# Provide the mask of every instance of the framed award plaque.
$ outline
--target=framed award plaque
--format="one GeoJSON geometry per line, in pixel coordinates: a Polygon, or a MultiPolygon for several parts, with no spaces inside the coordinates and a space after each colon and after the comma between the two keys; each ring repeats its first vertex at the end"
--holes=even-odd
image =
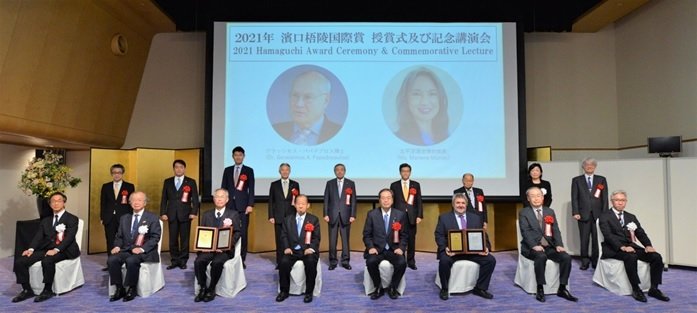
{"type": "Polygon", "coordinates": [[[232,249],[232,238],[233,236],[232,227],[222,228],[198,226],[196,230],[195,242],[193,251],[202,252],[213,252],[217,250],[225,251],[232,249]]]}
{"type": "Polygon", "coordinates": [[[452,230],[448,231],[448,247],[451,252],[457,254],[474,254],[481,253],[486,251],[486,232],[482,229],[467,229],[465,230],[452,230]]]}

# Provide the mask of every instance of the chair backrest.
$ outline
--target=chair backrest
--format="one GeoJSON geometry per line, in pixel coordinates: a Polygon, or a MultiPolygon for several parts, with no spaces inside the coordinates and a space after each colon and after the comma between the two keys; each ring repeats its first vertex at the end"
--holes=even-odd
{"type": "Polygon", "coordinates": [[[235,244],[235,250],[234,257],[241,256],[241,239],[243,238],[239,238],[235,244]]]}
{"type": "Polygon", "coordinates": [[[160,227],[161,229],[161,233],[158,244],[158,255],[162,254],[161,253],[162,246],[163,234],[163,221],[161,220],[159,220],[160,227]]]}
{"type": "Polygon", "coordinates": [[[516,219],[517,240],[517,247],[520,254],[521,251],[521,243],[522,235],[520,230],[519,219],[516,219]]]}
{"type": "Polygon", "coordinates": [[[83,231],[84,225],[84,221],[81,219],[79,219],[77,231],[75,239],[79,249],[81,249],[82,243],[83,231]]]}
{"type": "Polygon", "coordinates": [[[599,219],[596,219],[595,225],[597,234],[599,255],[599,260],[602,256],[602,243],[604,240],[604,235],[603,235],[599,226],[599,219]]]}

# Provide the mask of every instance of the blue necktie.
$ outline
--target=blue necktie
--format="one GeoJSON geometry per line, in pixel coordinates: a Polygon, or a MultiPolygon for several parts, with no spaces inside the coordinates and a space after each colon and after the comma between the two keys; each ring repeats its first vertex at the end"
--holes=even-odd
{"type": "MultiPolygon", "coordinates": [[[[387,233],[389,238],[389,216],[388,214],[384,214],[383,218],[384,220],[386,235],[387,233]]],[[[389,249],[389,245],[390,244],[386,243],[385,248],[386,250],[389,249]]],[[[386,242],[389,242],[389,240],[386,240],[386,242]]]]}
{"type": "Polygon", "coordinates": [[[221,213],[222,212],[217,212],[216,214],[216,218],[218,225],[218,227],[221,227],[222,226],[221,213]]]}
{"type": "Polygon", "coordinates": [[[179,190],[181,186],[181,178],[177,177],[176,179],[175,177],[175,186],[177,190],[179,190]]]}
{"type": "Polygon", "coordinates": [[[624,227],[623,212],[619,212],[619,221],[622,227],[624,227]]]}
{"type": "Polygon", "coordinates": [[[138,228],[139,220],[139,214],[135,214],[134,217],[135,217],[134,222],[132,226],[131,232],[131,236],[134,237],[137,232],[138,228]]]}
{"type": "Polygon", "coordinates": [[[587,185],[589,190],[592,190],[592,183],[590,175],[588,178],[587,176],[587,185]]]}
{"type": "MultiPolygon", "coordinates": [[[[301,231],[302,227],[302,218],[303,217],[299,216],[296,218],[297,230],[299,241],[300,242],[301,231]]],[[[295,250],[299,250],[301,247],[299,244],[294,247],[295,250]]]]}

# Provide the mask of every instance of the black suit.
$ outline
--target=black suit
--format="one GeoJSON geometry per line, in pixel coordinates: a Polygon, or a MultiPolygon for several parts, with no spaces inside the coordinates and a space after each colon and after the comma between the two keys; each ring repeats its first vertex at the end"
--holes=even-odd
{"type": "Polygon", "coordinates": [[[483,190],[479,188],[474,187],[470,188],[473,194],[472,198],[475,200],[470,199],[467,189],[463,186],[453,191],[453,194],[462,193],[467,197],[467,211],[474,212],[472,213],[478,214],[484,223],[488,223],[488,218],[486,200],[483,190]],[[483,201],[478,201],[478,198],[482,200],[483,201]],[[481,206],[481,211],[479,210],[481,206]],[[481,202],[481,205],[478,203],[481,202]]]}
{"type": "Polygon", "coordinates": [[[341,192],[339,191],[338,180],[337,178],[327,181],[324,193],[324,216],[329,218],[328,227],[329,225],[329,261],[330,265],[335,265],[338,263],[336,246],[339,233],[341,234],[342,242],[342,250],[341,261],[343,265],[349,265],[350,261],[350,217],[355,219],[356,213],[356,190],[354,181],[344,177],[341,192]]]}
{"type": "Polygon", "coordinates": [[[294,206],[294,201],[293,190],[296,190],[298,195],[300,191],[299,183],[296,181],[288,179],[288,187],[287,194],[284,195],[282,181],[280,179],[271,183],[269,191],[268,216],[268,219],[274,218],[275,241],[276,249],[276,264],[280,262],[283,252],[281,241],[282,225],[286,217],[295,214],[296,210],[294,206]]]}
{"type": "Polygon", "coordinates": [[[581,251],[581,257],[586,265],[589,259],[588,248],[590,243],[592,248],[590,258],[594,268],[597,263],[599,252],[598,248],[597,231],[595,225],[596,220],[605,212],[608,210],[608,186],[605,177],[598,175],[593,175],[592,184],[592,189],[588,190],[587,181],[584,174],[572,179],[571,193],[572,209],[572,215],[580,215],[580,219],[578,223],[580,235],[581,251]],[[597,192],[598,197],[595,196],[597,192]]]}
{"type": "Polygon", "coordinates": [[[222,178],[221,187],[225,189],[229,192],[229,200],[227,204],[227,209],[232,209],[237,211],[241,220],[241,254],[243,261],[246,259],[248,240],[249,217],[245,210],[249,206],[254,206],[255,184],[255,179],[254,172],[252,168],[244,165],[240,165],[239,181],[235,182],[234,177],[234,167],[238,165],[234,165],[225,168],[222,178]],[[245,181],[243,177],[247,179],[245,181]]]}
{"type": "Polygon", "coordinates": [[[225,209],[220,218],[216,218],[216,210],[213,209],[203,214],[201,220],[201,226],[214,227],[222,228],[226,219],[230,219],[233,232],[233,237],[232,239],[233,245],[231,249],[220,253],[214,252],[198,252],[194,264],[194,271],[199,284],[204,291],[206,288],[206,269],[209,263],[211,265],[209,290],[215,291],[216,286],[222,274],[225,262],[233,258],[235,250],[234,247],[241,235],[241,221],[236,210],[225,209]]]}
{"type": "Polygon", "coordinates": [[[383,260],[387,260],[394,266],[394,270],[390,287],[396,288],[404,275],[406,268],[406,262],[404,256],[397,255],[393,251],[399,248],[404,251],[407,245],[407,240],[408,234],[404,227],[407,223],[407,218],[405,212],[395,209],[391,209],[390,212],[388,230],[385,229],[384,216],[385,212],[379,207],[368,212],[363,233],[363,241],[366,247],[364,254],[366,261],[366,266],[375,287],[380,289],[381,283],[379,269],[379,265],[383,260]],[[396,223],[400,223],[402,228],[399,232],[398,242],[394,243],[394,238],[392,226],[396,223]],[[371,248],[377,249],[377,254],[368,254],[371,248]]]}
{"type": "Polygon", "coordinates": [[[131,208],[129,204],[128,198],[135,190],[134,185],[122,180],[120,188],[116,197],[114,194],[114,181],[103,184],[101,189],[100,204],[100,219],[104,227],[106,240],[107,250],[108,255],[110,255],[113,248],[113,244],[115,236],[118,230],[120,217],[131,212],[131,208]]]}
{"type": "Polygon", "coordinates": [[[117,234],[113,245],[120,248],[119,253],[109,256],[107,262],[111,281],[111,285],[133,287],[137,286],[140,266],[142,262],[159,262],[158,244],[162,233],[158,216],[143,209],[140,214],[142,214],[139,219],[138,226],[147,226],[148,230],[144,235],[144,240],[142,245],[143,253],[137,254],[132,253],[132,250],[137,247],[135,243],[140,233],[131,234],[133,219],[133,213],[122,216],[117,234]],[[121,268],[124,263],[126,264],[126,278],[124,282],[122,275],[121,268]]]}
{"type": "Polygon", "coordinates": [[[64,212],[55,225],[64,224],[66,227],[63,234],[63,240],[57,245],[56,242],[58,234],[53,224],[55,219],[53,214],[42,219],[40,223],[40,227],[27,249],[34,249],[32,255],[27,257],[16,257],[13,270],[15,273],[18,284],[28,287],[29,281],[29,267],[41,260],[43,276],[44,290],[51,290],[54,279],[55,271],[55,264],[60,261],[67,259],[73,259],[79,257],[80,253],[80,248],[76,241],[76,237],[79,220],[76,216],[64,210],[64,212]],[[53,256],[45,256],[46,252],[53,249],[59,249],[59,252],[53,256]]]}
{"type": "Polygon", "coordinates": [[[198,211],[200,206],[196,181],[190,177],[184,176],[180,187],[178,191],[175,185],[175,177],[171,177],[164,180],[162,192],[160,211],[160,215],[166,215],[168,219],[169,229],[169,246],[172,265],[185,265],[189,257],[189,242],[191,223],[190,215],[198,215],[198,211]]]}
{"type": "Polygon", "coordinates": [[[297,229],[297,214],[286,217],[283,222],[281,238],[282,250],[291,249],[292,253],[283,255],[279,263],[279,283],[281,292],[289,292],[290,280],[290,272],[296,261],[302,260],[304,266],[306,278],[306,294],[312,294],[315,286],[315,281],[317,273],[317,264],[319,260],[319,246],[321,238],[319,219],[310,213],[306,213],[304,219],[299,235],[297,229]],[[314,228],[310,234],[310,244],[305,243],[307,234],[306,228],[309,223],[314,228]],[[314,253],[306,255],[303,253],[307,249],[313,249],[314,253]]]}
{"type": "Polygon", "coordinates": [[[408,221],[405,226],[408,234],[407,263],[411,265],[415,265],[415,237],[417,230],[416,217],[423,219],[423,213],[422,196],[419,182],[409,180],[409,191],[406,199],[404,196],[402,190],[402,180],[399,180],[392,183],[389,188],[393,191],[394,205],[395,208],[406,213],[408,221]],[[411,190],[415,191],[413,198],[412,204],[407,203],[410,196],[411,190]]]}
{"type": "MultiPolygon", "coordinates": [[[[445,250],[448,245],[448,230],[460,230],[456,216],[457,213],[454,210],[440,215],[438,221],[434,234],[436,243],[438,247],[437,258],[439,261],[439,274],[442,288],[448,289],[452,265],[459,260],[468,260],[477,263],[480,267],[477,281],[476,288],[483,290],[487,290],[489,286],[492,274],[495,268],[496,260],[492,254],[483,255],[473,254],[463,254],[451,256],[447,255],[445,250]]],[[[465,211],[467,229],[483,229],[483,223],[479,215],[472,212],[465,211]]],[[[487,235],[487,248],[491,249],[489,239],[487,235]]]]}
{"type": "Polygon", "coordinates": [[[617,216],[613,210],[607,210],[599,219],[599,226],[604,238],[602,245],[603,253],[603,258],[612,258],[620,260],[624,262],[625,270],[632,287],[638,289],[640,283],[637,271],[637,261],[641,260],[650,264],[651,283],[651,287],[655,288],[662,283],[662,274],[664,266],[661,255],[657,252],[653,253],[647,253],[644,248],[631,241],[630,231],[626,227],[628,224],[633,222],[637,227],[635,231],[635,238],[645,247],[653,245],[635,215],[625,211],[623,212],[624,226],[622,226],[617,216]],[[635,253],[630,253],[621,251],[621,247],[630,246],[634,248],[635,253]]]}
{"type": "Polygon", "coordinates": [[[557,252],[555,247],[564,247],[561,233],[558,227],[558,222],[553,209],[542,206],[542,219],[549,216],[553,219],[552,230],[552,236],[546,236],[539,223],[534,209],[530,207],[526,207],[521,210],[519,214],[519,226],[522,238],[521,243],[521,254],[534,262],[537,285],[542,285],[546,284],[545,275],[546,261],[549,259],[555,262],[559,263],[560,279],[560,284],[567,285],[571,267],[571,257],[565,252],[557,252]],[[535,246],[543,246],[542,252],[531,249],[535,246]],[[543,237],[546,241],[547,246],[544,247],[543,237]]]}
{"type": "MultiPolygon", "coordinates": [[[[317,143],[312,145],[320,144],[332,138],[340,129],[341,125],[335,123],[325,116],[324,122],[320,128],[320,132],[317,138],[317,143]]],[[[294,124],[293,120],[288,122],[285,122],[274,124],[273,125],[274,130],[279,134],[286,140],[292,143],[294,134],[294,124]]]]}

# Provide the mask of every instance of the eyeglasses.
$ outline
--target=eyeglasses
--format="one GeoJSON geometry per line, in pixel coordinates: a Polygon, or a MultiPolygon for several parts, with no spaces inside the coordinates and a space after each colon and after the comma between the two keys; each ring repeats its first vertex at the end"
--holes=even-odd
{"type": "Polygon", "coordinates": [[[628,200],[626,199],[611,199],[612,201],[619,202],[625,202],[628,200]]]}
{"type": "Polygon", "coordinates": [[[123,172],[112,171],[111,173],[112,175],[117,174],[123,174],[123,172]]]}

